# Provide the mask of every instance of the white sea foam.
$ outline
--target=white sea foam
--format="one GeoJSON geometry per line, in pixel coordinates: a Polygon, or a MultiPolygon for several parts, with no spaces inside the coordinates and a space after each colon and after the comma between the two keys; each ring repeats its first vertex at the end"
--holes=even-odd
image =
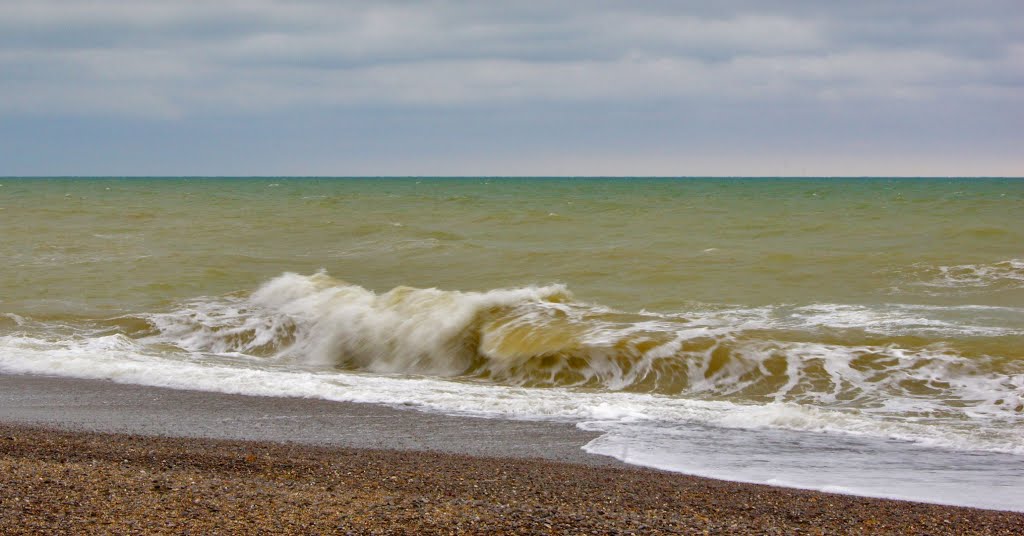
{"type": "Polygon", "coordinates": [[[937,267],[939,277],[931,281],[924,283],[939,286],[986,286],[1002,282],[1018,282],[1024,285],[1024,259],[1011,259],[1009,260],[987,264],[969,264],[937,267]]]}
{"type": "Polygon", "coordinates": [[[0,336],[0,372],[46,374],[173,388],[265,396],[305,397],[332,400],[410,406],[447,413],[522,419],[550,419],[586,422],[589,429],[602,430],[626,423],[650,423],[659,427],[696,423],[739,429],[780,429],[896,439],[960,450],[1024,454],[1024,426],[1009,424],[979,412],[971,422],[963,419],[899,419],[876,412],[838,407],[832,408],[784,402],[758,404],[684,398],[639,393],[605,392],[560,388],[538,389],[429,378],[372,375],[325,370],[308,370],[257,365],[240,359],[214,359],[202,354],[179,352],[160,352],[121,334],[90,338],[48,339],[20,336],[0,336]]]}
{"type": "Polygon", "coordinates": [[[154,339],[195,351],[271,354],[278,361],[315,365],[342,366],[381,373],[401,372],[451,376],[467,372],[476,356],[467,345],[467,333],[487,310],[529,303],[551,303],[568,295],[563,286],[536,287],[475,293],[447,292],[438,290],[401,287],[380,295],[358,286],[346,284],[319,272],[311,276],[285,274],[264,285],[247,299],[197,300],[176,311],[149,317],[160,332],[154,339]]]}
{"type": "Polygon", "coordinates": [[[645,427],[624,424],[607,427],[604,434],[584,447],[587,452],[614,457],[627,463],[721,479],[858,495],[1022,511],[1024,507],[1024,463],[1018,455],[998,454],[964,456],[958,451],[915,446],[904,442],[863,436],[843,436],[769,430],[741,430],[702,426],[678,427],[645,427]]]}
{"type": "Polygon", "coordinates": [[[899,291],[913,291],[918,288],[930,294],[939,294],[952,292],[972,294],[984,292],[999,291],[1024,288],[1024,260],[1015,258],[995,262],[953,265],[938,265],[916,264],[909,271],[898,274],[903,281],[898,288],[899,291]]]}
{"type": "Polygon", "coordinates": [[[954,306],[888,303],[868,305],[837,304],[822,303],[807,305],[777,305],[754,307],[709,306],[694,312],[663,316],[679,318],[693,318],[698,323],[730,326],[742,329],[783,329],[787,330],[832,329],[848,329],[883,335],[916,335],[946,337],[979,336],[1015,336],[1024,335],[1021,325],[1024,318],[1024,308],[999,306],[961,305],[954,306]]]}
{"type": "Polygon", "coordinates": [[[783,320],[776,325],[803,328],[811,326],[845,329],[862,329],[869,332],[887,335],[935,335],[948,337],[965,336],[990,336],[1024,335],[1024,331],[1019,326],[1019,320],[1024,314],[1024,309],[992,306],[935,306],[896,304],[884,304],[872,306],[833,304],[818,304],[793,308],[789,312],[791,318],[783,320]]]}

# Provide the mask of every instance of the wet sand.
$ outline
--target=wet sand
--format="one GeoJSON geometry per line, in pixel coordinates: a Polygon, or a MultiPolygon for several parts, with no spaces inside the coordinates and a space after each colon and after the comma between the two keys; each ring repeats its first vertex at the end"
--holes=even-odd
{"type": "Polygon", "coordinates": [[[578,450],[591,436],[567,424],[514,422],[434,416],[414,411],[296,399],[277,399],[164,390],[100,382],[0,375],[0,449],[0,533],[167,533],[171,534],[330,533],[426,534],[431,533],[530,533],[929,534],[1024,534],[1024,514],[864,498],[726,482],[630,467],[578,450]]]}
{"type": "Polygon", "coordinates": [[[312,445],[378,449],[432,451],[480,456],[536,458],[594,465],[627,466],[611,458],[587,454],[579,448],[599,434],[580,430],[572,423],[516,421],[450,416],[417,411],[413,408],[397,409],[378,405],[334,402],[315,399],[263,397],[167,389],[92,380],[0,374],[0,422],[30,424],[75,431],[124,433],[140,435],[288,442],[312,445]]]}

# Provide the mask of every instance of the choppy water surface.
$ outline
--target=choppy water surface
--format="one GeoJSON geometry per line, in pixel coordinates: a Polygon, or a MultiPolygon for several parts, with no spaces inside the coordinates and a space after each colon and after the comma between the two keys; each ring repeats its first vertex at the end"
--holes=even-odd
{"type": "Polygon", "coordinates": [[[0,179],[0,370],[101,378],[144,384],[279,396],[303,396],[418,406],[428,410],[489,416],[569,420],[606,433],[586,448],[636,463],[710,476],[850,492],[1024,510],[1024,180],[998,179],[7,179],[0,179]]]}

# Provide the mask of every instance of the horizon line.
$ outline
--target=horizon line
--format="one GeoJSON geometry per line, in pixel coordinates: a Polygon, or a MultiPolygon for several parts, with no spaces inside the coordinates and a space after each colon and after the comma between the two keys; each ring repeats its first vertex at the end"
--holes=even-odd
{"type": "Polygon", "coordinates": [[[988,175],[481,175],[474,174],[444,175],[253,175],[119,175],[0,175],[0,179],[201,179],[549,179],[743,179],[1024,179],[1024,175],[1020,176],[988,175]]]}

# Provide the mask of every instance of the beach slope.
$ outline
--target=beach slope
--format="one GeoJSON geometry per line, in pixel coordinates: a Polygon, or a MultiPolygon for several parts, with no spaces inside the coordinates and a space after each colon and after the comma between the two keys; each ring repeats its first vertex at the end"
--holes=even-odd
{"type": "Polygon", "coordinates": [[[0,533],[354,533],[358,534],[491,533],[967,534],[1024,534],[1024,514],[856,497],[711,480],[626,466],[578,450],[589,435],[556,423],[524,423],[437,416],[385,408],[309,400],[256,398],[125,386],[111,383],[22,376],[0,376],[5,404],[0,431],[0,533]],[[319,411],[320,424],[303,436],[294,431],[299,414],[319,411]],[[337,422],[349,414],[347,432],[330,433],[322,424],[337,422]],[[245,431],[259,415],[264,422],[258,429],[245,431]],[[415,426],[436,428],[434,436],[415,426]]]}

